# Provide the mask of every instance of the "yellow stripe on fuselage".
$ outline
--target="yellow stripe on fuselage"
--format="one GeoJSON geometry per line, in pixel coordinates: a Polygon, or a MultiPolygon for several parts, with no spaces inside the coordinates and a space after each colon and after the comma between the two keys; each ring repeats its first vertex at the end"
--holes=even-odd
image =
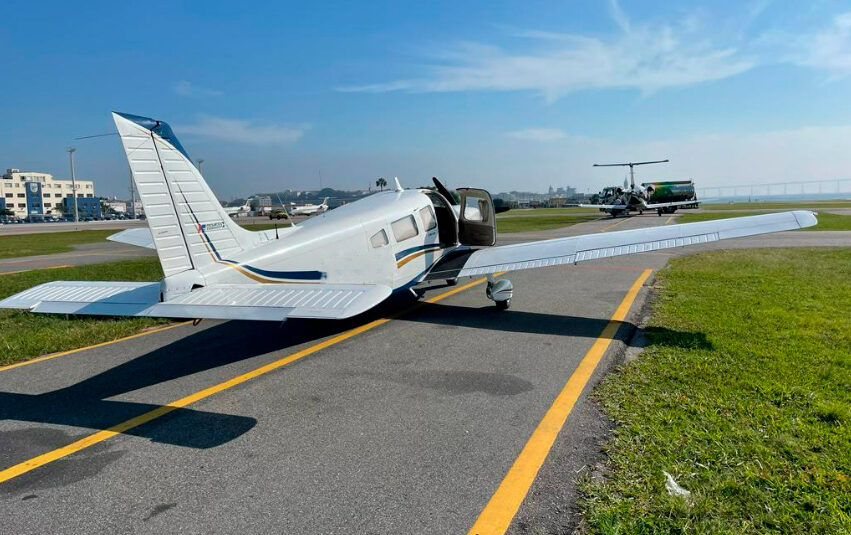
{"type": "Polygon", "coordinates": [[[208,238],[198,228],[197,232],[202,242],[211,258],[215,263],[229,267],[235,270],[245,276],[257,282],[263,283],[282,284],[320,284],[322,283],[303,281],[295,281],[272,279],[258,275],[247,270],[240,265],[227,262],[218,259],[211,249],[207,242],[208,238]]]}
{"type": "Polygon", "coordinates": [[[397,268],[400,268],[409,262],[418,257],[430,252],[436,252],[442,250],[442,247],[438,246],[433,247],[435,248],[426,249],[412,253],[404,257],[397,262],[397,268]]]}

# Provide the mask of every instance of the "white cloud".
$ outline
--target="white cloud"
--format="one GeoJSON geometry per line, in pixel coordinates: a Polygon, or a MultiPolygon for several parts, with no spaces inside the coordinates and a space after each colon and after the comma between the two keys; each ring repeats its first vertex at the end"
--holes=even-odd
{"type": "Polygon", "coordinates": [[[851,11],[833,17],[832,25],[812,35],[801,38],[796,41],[799,52],[793,59],[796,63],[815,68],[827,70],[834,79],[851,74],[851,11]]]}
{"type": "Polygon", "coordinates": [[[174,85],[173,89],[175,93],[182,96],[193,97],[216,96],[220,96],[224,93],[220,91],[196,86],[190,82],[185,80],[181,80],[174,85]]]}
{"type": "Polygon", "coordinates": [[[249,121],[211,116],[203,116],[194,124],[181,126],[175,129],[179,132],[228,141],[251,144],[290,144],[296,142],[302,137],[308,126],[302,125],[297,127],[278,125],[258,125],[249,121]]]}
{"type": "Polygon", "coordinates": [[[340,90],[378,93],[392,91],[427,92],[480,91],[536,91],[551,102],[569,93],[587,89],[630,88],[649,93],[664,88],[686,86],[729,77],[749,70],[756,64],[756,60],[742,53],[734,42],[719,44],[712,38],[720,32],[710,24],[704,24],[700,16],[688,15],[675,24],[632,23],[616,2],[611,2],[611,15],[619,31],[606,37],[529,30],[512,33],[512,37],[523,39],[523,44],[532,44],[528,51],[516,52],[481,43],[462,42],[438,51],[423,77],[341,88],[340,90]]]}
{"type": "Polygon", "coordinates": [[[563,139],[568,135],[564,131],[556,128],[530,128],[521,130],[509,132],[506,135],[513,138],[530,141],[543,142],[551,142],[563,139]]]}

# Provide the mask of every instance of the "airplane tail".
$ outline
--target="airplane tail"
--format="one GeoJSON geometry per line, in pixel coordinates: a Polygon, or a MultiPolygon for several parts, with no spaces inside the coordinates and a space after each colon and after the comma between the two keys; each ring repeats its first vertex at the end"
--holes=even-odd
{"type": "Polygon", "coordinates": [[[254,246],[257,239],[253,233],[242,228],[229,217],[176,137],[167,123],[149,118],[114,112],[113,117],[122,141],[159,258],[165,277],[196,269],[201,275],[231,256],[254,246]]]}

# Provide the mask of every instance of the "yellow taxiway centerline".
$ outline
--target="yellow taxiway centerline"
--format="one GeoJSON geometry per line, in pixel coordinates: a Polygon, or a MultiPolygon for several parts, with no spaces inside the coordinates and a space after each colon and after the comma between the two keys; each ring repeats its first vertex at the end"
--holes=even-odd
{"type": "Polygon", "coordinates": [[[541,420],[517,458],[467,535],[489,535],[504,534],[515,515],[579,397],[615,336],[642,286],[652,273],[652,269],[645,269],[634,282],[605,327],[581,361],[541,420]]]}
{"type": "Polygon", "coordinates": [[[614,227],[628,220],[630,216],[625,216],[624,218],[618,221],[603,228],[600,232],[605,232],[614,227]]]}
{"type": "Polygon", "coordinates": [[[73,349],[48,354],[24,361],[4,366],[0,366],[0,372],[7,370],[24,366],[80,352],[86,350],[110,345],[132,339],[137,338],[164,331],[192,323],[192,321],[187,321],[167,325],[146,330],[130,335],[116,339],[73,349]]]}
{"type": "Polygon", "coordinates": [[[675,217],[676,216],[672,215],[668,217],[664,224],[665,225],[666,225],[672,221],[675,217]]]}
{"type": "Polygon", "coordinates": [[[36,270],[59,269],[63,268],[74,267],[73,265],[69,264],[64,264],[62,265],[51,266],[45,267],[33,268],[29,269],[19,270],[3,272],[0,272],[0,276],[16,274],[23,273],[36,270]]]}
{"type": "MultiPolygon", "coordinates": [[[[419,308],[426,303],[434,303],[485,282],[485,277],[470,282],[430,298],[396,315],[378,319],[352,329],[248,372],[189,395],[103,430],[96,432],[70,444],[35,457],[0,471],[0,484],[39,467],[96,444],[165,415],[177,409],[181,408],[265,374],[326,348],[344,341],[364,332],[372,329],[419,308]]],[[[493,275],[499,276],[502,272],[493,275]]]]}

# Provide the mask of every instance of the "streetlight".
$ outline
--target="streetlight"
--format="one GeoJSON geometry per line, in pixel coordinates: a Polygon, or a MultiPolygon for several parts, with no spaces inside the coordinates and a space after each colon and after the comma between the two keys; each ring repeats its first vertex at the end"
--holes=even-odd
{"type": "Polygon", "coordinates": [[[75,224],[79,222],[78,214],[77,197],[75,175],[74,153],[76,149],[70,146],[67,150],[68,154],[69,152],[70,167],[72,186],[72,191],[74,212],[74,216],[75,224]]]}
{"type": "Polygon", "coordinates": [[[197,160],[199,173],[200,174],[202,170],[202,165],[205,160],[203,159],[199,159],[197,160]]]}

